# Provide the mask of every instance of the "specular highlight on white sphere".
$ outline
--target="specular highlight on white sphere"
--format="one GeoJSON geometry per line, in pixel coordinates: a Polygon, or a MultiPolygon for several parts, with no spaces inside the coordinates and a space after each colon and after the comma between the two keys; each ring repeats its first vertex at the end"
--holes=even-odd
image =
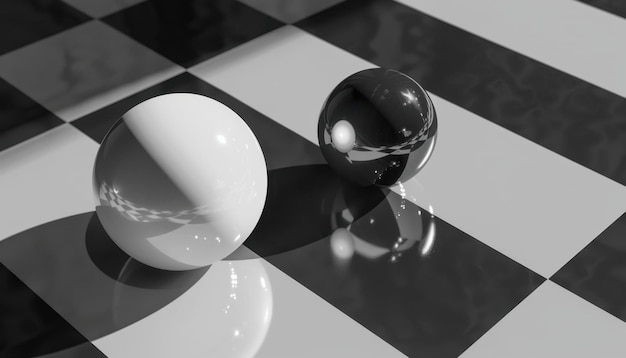
{"type": "Polygon", "coordinates": [[[166,270],[187,270],[209,265],[226,257],[242,244],[254,229],[262,213],[267,193],[267,169],[263,154],[255,135],[243,120],[232,110],[214,99],[190,93],[174,93],[154,97],[133,107],[113,126],[103,141],[95,160],[93,181],[96,198],[96,212],[103,227],[115,243],[130,256],[147,265],[166,270]]]}

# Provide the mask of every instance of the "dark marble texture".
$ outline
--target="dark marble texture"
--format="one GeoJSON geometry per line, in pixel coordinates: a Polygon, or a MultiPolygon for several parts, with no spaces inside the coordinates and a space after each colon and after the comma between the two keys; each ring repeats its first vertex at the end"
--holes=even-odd
{"type": "Polygon", "coordinates": [[[230,0],[211,1],[193,0],[172,1],[168,0],[149,0],[111,15],[102,20],[182,66],[189,67],[277,28],[284,24],[242,3],[230,0]]]}
{"type": "Polygon", "coordinates": [[[0,55],[49,36],[79,24],[88,20],[89,17],[59,0],[38,1],[36,0],[2,0],[0,3],[0,34],[0,55]]]}
{"type": "Polygon", "coordinates": [[[380,66],[401,71],[411,76],[431,92],[572,160],[621,183],[626,185],[626,99],[520,54],[393,1],[375,0],[343,2],[295,25],[348,51],[380,66]]]}
{"type": "Polygon", "coordinates": [[[626,2],[622,0],[577,0],[579,1],[616,15],[621,17],[626,18],[626,2]]]}
{"type": "MultiPolygon", "coordinates": [[[[406,250],[402,256],[394,255],[389,249],[395,241],[393,234],[385,239],[378,236],[393,233],[393,213],[401,209],[392,207],[386,218],[365,215],[358,231],[370,237],[355,243],[355,253],[347,259],[343,250],[337,251],[333,236],[296,249],[266,258],[272,264],[410,357],[457,357],[495,324],[544,281],[542,277],[492,249],[438,218],[433,218],[436,229],[429,253],[421,256],[417,250],[406,250]],[[385,220],[384,230],[376,229],[376,222],[385,220]]],[[[414,206],[410,203],[395,200],[403,205],[414,206]]]]}
{"type": "Polygon", "coordinates": [[[180,75],[133,95],[93,113],[72,122],[72,124],[99,143],[101,142],[108,130],[123,114],[135,105],[145,100],[161,94],[176,92],[185,92],[201,94],[216,99],[231,108],[248,124],[255,134],[264,153],[268,170],[298,165],[317,164],[325,163],[324,159],[316,146],[238,100],[213,86],[188,73],[184,73],[180,75]]]}
{"type": "Polygon", "coordinates": [[[393,70],[374,68],[360,71],[349,76],[339,83],[331,92],[322,107],[318,123],[318,141],[321,151],[328,163],[336,172],[362,186],[374,185],[388,187],[400,182],[406,182],[420,171],[428,160],[434,148],[437,129],[437,118],[431,99],[421,86],[404,74],[393,70]]]}
{"type": "Polygon", "coordinates": [[[624,214],[581,251],[552,277],[550,279],[565,288],[584,298],[590,302],[626,322],[626,214],[624,214]]]}
{"type": "Polygon", "coordinates": [[[0,77],[0,151],[1,151],[46,131],[64,123],[62,120],[8,83],[0,77]]]}
{"type": "Polygon", "coordinates": [[[30,357],[46,355],[46,357],[82,357],[106,357],[102,353],[48,305],[0,262],[0,357],[4,358],[17,357],[30,357]]]}

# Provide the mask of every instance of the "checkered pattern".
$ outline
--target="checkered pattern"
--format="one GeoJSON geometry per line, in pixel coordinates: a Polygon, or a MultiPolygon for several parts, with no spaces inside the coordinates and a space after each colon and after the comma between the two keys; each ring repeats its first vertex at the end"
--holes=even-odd
{"type": "MultiPolygon", "coordinates": [[[[0,357],[27,357],[58,352],[59,356],[198,356],[208,346],[204,334],[239,322],[236,317],[216,328],[201,320],[222,303],[215,296],[231,283],[232,276],[259,277],[271,291],[273,307],[247,305],[242,312],[263,312],[272,318],[266,331],[259,330],[248,356],[267,357],[372,356],[383,357],[622,357],[626,355],[626,263],[626,165],[625,127],[626,109],[626,51],[619,45],[626,34],[626,20],[618,0],[601,2],[564,0],[515,2],[410,0],[326,1],[283,0],[214,2],[132,0],[103,3],[85,0],[30,2],[7,0],[0,5],[0,119],[0,198],[0,298],[0,357]],[[260,257],[244,249],[205,272],[183,275],[150,272],[138,267],[113,245],[108,244],[93,216],[91,175],[98,144],[111,124],[132,106],[157,94],[184,91],[215,97],[237,111],[256,133],[277,187],[292,196],[268,204],[265,221],[261,235],[253,235],[246,244],[251,250],[267,241],[277,244],[276,254],[260,257]],[[399,220],[371,211],[352,241],[333,241],[330,218],[319,215],[333,198],[319,197],[316,185],[329,185],[314,169],[295,183],[279,169],[318,163],[316,118],[327,94],[347,75],[375,66],[394,68],[410,75],[428,90],[438,115],[438,141],[431,160],[416,178],[385,194],[415,208],[435,208],[426,237],[402,251],[401,259],[390,260],[395,241],[384,241],[385,234],[398,229],[399,220]],[[411,250],[423,250],[428,242],[428,255],[413,255],[411,250]],[[351,255],[338,256],[333,250],[351,250],[351,255]],[[23,333],[29,323],[39,334],[23,333]]],[[[178,211],[146,209],[103,184],[98,197],[132,221],[188,224],[210,215],[208,206],[178,211]]],[[[402,155],[428,136],[424,131],[402,145],[381,148],[359,147],[350,153],[351,160],[370,160],[373,156],[402,155]]]]}
{"type": "MultiPolygon", "coordinates": [[[[430,117],[427,120],[425,124],[415,136],[411,136],[410,139],[405,142],[388,146],[369,146],[357,144],[353,146],[352,150],[346,153],[347,161],[354,162],[374,160],[394,155],[401,156],[406,155],[417,149],[431,136],[430,129],[434,118],[430,117]]],[[[325,142],[332,144],[330,130],[330,128],[325,128],[323,133],[325,142]]],[[[430,107],[430,113],[433,113],[430,107]]],[[[410,132],[407,136],[410,136],[410,132]]]]}
{"type": "Polygon", "coordinates": [[[165,221],[181,225],[185,225],[191,223],[206,222],[206,216],[214,210],[214,208],[210,208],[206,205],[187,210],[183,210],[175,212],[166,210],[156,210],[137,206],[130,201],[123,198],[117,190],[103,183],[100,187],[98,196],[101,203],[105,203],[109,206],[115,209],[125,218],[135,222],[152,223],[165,221]]]}
{"type": "MultiPolygon", "coordinates": [[[[390,146],[376,146],[376,147],[361,145],[354,145],[352,150],[345,154],[350,162],[357,161],[366,161],[378,159],[392,155],[396,155],[400,156],[408,154],[420,147],[415,145],[419,143],[421,145],[428,137],[427,127],[423,127],[417,135],[406,142],[390,146]]],[[[324,140],[332,144],[330,132],[327,128],[323,133],[324,137],[324,140]]]]}
{"type": "Polygon", "coordinates": [[[414,138],[407,142],[391,146],[382,146],[378,147],[364,146],[355,146],[354,152],[348,153],[348,158],[352,161],[363,161],[376,159],[390,155],[405,155],[416,149],[415,145],[424,141],[427,139],[427,135],[422,135],[421,137],[414,138]],[[369,154],[361,157],[359,152],[364,152],[369,154]]]}

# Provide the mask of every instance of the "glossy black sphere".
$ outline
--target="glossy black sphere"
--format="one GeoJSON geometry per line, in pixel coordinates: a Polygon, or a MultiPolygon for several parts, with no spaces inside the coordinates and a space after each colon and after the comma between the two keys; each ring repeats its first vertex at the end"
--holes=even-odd
{"type": "Polygon", "coordinates": [[[431,100],[426,92],[418,83],[408,76],[398,71],[380,68],[376,68],[358,72],[344,79],[330,94],[323,106],[318,124],[318,137],[320,148],[329,165],[342,176],[360,185],[367,186],[371,185],[388,186],[407,181],[423,168],[431,155],[435,144],[437,125],[436,113],[431,100]]]}

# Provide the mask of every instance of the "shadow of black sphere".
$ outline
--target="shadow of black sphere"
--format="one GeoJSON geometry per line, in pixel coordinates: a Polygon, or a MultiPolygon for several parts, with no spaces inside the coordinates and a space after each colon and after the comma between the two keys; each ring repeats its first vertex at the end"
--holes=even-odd
{"type": "Polygon", "coordinates": [[[336,228],[333,224],[334,218],[349,210],[355,219],[367,213],[384,200],[389,190],[376,187],[362,187],[343,180],[327,165],[307,165],[270,170],[268,177],[268,193],[264,210],[255,229],[244,244],[261,257],[271,256],[299,248],[328,237],[336,228]]]}

